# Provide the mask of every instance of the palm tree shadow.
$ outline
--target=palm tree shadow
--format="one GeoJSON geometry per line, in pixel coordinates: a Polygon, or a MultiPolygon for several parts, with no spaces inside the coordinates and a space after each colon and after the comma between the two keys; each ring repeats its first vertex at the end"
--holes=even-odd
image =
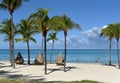
{"type": "Polygon", "coordinates": [[[0,63],[0,64],[4,64],[2,63],[0,63]]]}
{"type": "Polygon", "coordinates": [[[30,65],[21,65],[23,66],[16,67],[16,69],[27,67],[30,65]]]}
{"type": "MultiPolygon", "coordinates": [[[[64,71],[64,67],[59,67],[61,68],[53,69],[47,69],[51,71],[46,74],[49,74],[56,71],[64,71]]],[[[70,67],[66,67],[66,72],[69,71],[71,71],[71,69],[77,69],[77,67],[73,67],[69,66],[70,67]]]]}
{"type": "Polygon", "coordinates": [[[0,68],[9,67],[13,67],[11,65],[7,65],[3,66],[4,65],[0,66],[0,68]]]}
{"type": "Polygon", "coordinates": [[[117,65],[113,64],[109,65],[110,64],[104,64],[102,65],[113,67],[118,68],[117,65]]]}
{"type": "Polygon", "coordinates": [[[70,67],[65,67],[68,69],[65,71],[70,71],[72,69],[77,69],[77,67],[73,67],[69,66],[70,67]]]}
{"type": "Polygon", "coordinates": [[[19,71],[12,72],[8,71],[1,70],[3,71],[0,71],[0,79],[2,77],[3,78],[14,79],[14,80],[23,78],[27,78],[31,81],[44,81],[46,79],[42,76],[32,76],[31,74],[27,75],[17,74],[13,74],[19,71]],[[34,79],[35,78],[37,79],[34,79]]]}
{"type": "Polygon", "coordinates": [[[13,72],[7,71],[2,70],[1,72],[0,70],[0,77],[6,77],[4,78],[14,79],[22,77],[22,75],[18,74],[19,75],[11,74],[12,73],[16,73],[18,71],[13,72]]]}
{"type": "Polygon", "coordinates": [[[46,74],[49,74],[56,71],[61,71],[61,69],[60,68],[56,69],[47,69],[51,71],[46,74]]]}

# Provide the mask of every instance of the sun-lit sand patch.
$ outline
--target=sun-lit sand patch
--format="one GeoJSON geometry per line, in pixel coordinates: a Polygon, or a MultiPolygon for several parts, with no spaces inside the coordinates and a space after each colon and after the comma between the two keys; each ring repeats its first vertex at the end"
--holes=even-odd
{"type": "Polygon", "coordinates": [[[0,78],[9,78],[11,79],[16,78],[14,79],[21,78],[33,80],[50,81],[75,81],[80,80],[78,81],[83,80],[93,80],[102,82],[111,83],[120,83],[120,78],[119,80],[120,74],[120,69],[119,69],[115,66],[111,66],[99,64],[91,63],[93,64],[85,63],[67,63],[67,69],[66,67],[67,72],[64,72],[63,66],[58,66],[55,64],[48,64],[47,67],[47,75],[44,74],[44,65],[16,65],[16,69],[13,69],[8,62],[1,62],[0,65],[0,78]]]}

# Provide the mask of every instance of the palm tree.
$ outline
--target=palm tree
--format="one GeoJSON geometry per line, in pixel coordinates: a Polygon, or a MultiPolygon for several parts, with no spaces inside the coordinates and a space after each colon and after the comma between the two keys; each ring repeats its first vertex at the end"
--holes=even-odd
{"type": "Polygon", "coordinates": [[[64,35],[65,39],[64,38],[65,46],[65,54],[64,67],[64,72],[66,72],[65,68],[66,66],[66,45],[67,47],[66,42],[67,31],[70,29],[77,28],[75,29],[80,29],[80,26],[72,21],[68,16],[64,15],[60,18],[62,18],[64,23],[64,27],[60,27],[62,28],[60,29],[64,31],[64,35]]]}
{"type": "Polygon", "coordinates": [[[19,29],[18,29],[17,33],[21,34],[22,36],[22,38],[17,38],[16,41],[22,41],[27,43],[28,55],[28,63],[30,66],[30,49],[29,42],[32,41],[36,43],[36,40],[31,36],[33,35],[37,32],[33,26],[32,25],[32,21],[30,21],[26,19],[27,20],[21,20],[20,24],[17,25],[17,27],[21,28],[19,29]]]}
{"type": "Polygon", "coordinates": [[[112,55],[111,50],[111,44],[112,40],[114,37],[113,27],[112,27],[110,23],[106,28],[103,28],[100,34],[100,36],[105,36],[109,37],[110,44],[109,48],[110,52],[109,59],[109,65],[111,65],[111,53],[112,55]]]}
{"type": "Polygon", "coordinates": [[[65,41],[64,47],[65,51],[64,58],[64,72],[66,72],[65,67],[66,69],[66,47],[67,49],[66,45],[67,47],[66,42],[67,31],[70,29],[76,28],[77,29],[81,29],[79,25],[79,24],[73,22],[70,18],[71,17],[66,16],[68,15],[64,15],[62,16],[55,16],[50,19],[52,20],[51,23],[52,21],[51,25],[52,29],[56,31],[64,31],[64,43],[65,41]]]}
{"type": "MultiPolygon", "coordinates": [[[[48,29],[47,24],[47,23],[49,20],[48,13],[48,9],[39,8],[38,11],[33,14],[29,17],[31,21],[32,19],[33,21],[36,25],[39,32],[41,32],[44,39],[44,51],[45,65],[45,74],[47,74],[47,63],[46,50],[46,37],[48,29]]],[[[42,45],[43,47],[43,44],[42,45]]]]}
{"type": "Polygon", "coordinates": [[[110,27],[113,27],[114,37],[116,38],[117,44],[117,50],[118,62],[119,70],[120,68],[120,64],[119,51],[119,44],[120,32],[120,23],[115,23],[110,25],[112,26],[110,27]]]}
{"type": "Polygon", "coordinates": [[[2,0],[2,2],[0,4],[0,8],[4,9],[9,11],[10,17],[11,26],[12,30],[10,31],[12,32],[11,36],[12,34],[11,38],[12,36],[11,41],[11,45],[10,43],[11,50],[12,64],[13,68],[15,68],[14,59],[14,29],[13,16],[14,10],[18,9],[22,4],[23,1],[29,1],[27,0],[2,0]]]}
{"type": "Polygon", "coordinates": [[[52,61],[52,55],[54,47],[54,41],[59,39],[57,37],[56,39],[56,34],[58,33],[55,32],[53,32],[49,34],[49,38],[46,40],[48,41],[52,40],[52,49],[50,57],[50,64],[52,61]]]}
{"type": "MultiPolygon", "coordinates": [[[[12,32],[11,34],[11,27],[10,20],[9,19],[5,19],[2,23],[0,27],[1,27],[0,30],[0,34],[4,34],[5,36],[4,42],[5,41],[9,41],[9,45],[10,47],[12,37],[11,36],[12,32]]],[[[12,62],[12,58],[10,56],[10,63],[13,63],[12,62]]],[[[11,51],[11,46],[10,49],[11,51]]],[[[11,64],[11,65],[12,65],[13,64],[11,64]]]]}
{"type": "Polygon", "coordinates": [[[49,19],[48,14],[48,9],[39,8],[37,11],[37,12],[34,13],[29,16],[29,20],[32,20],[33,21],[33,25],[34,23],[37,27],[37,31],[38,29],[39,33],[42,33],[42,43],[41,47],[42,51],[42,56],[43,54],[43,42],[44,44],[43,39],[44,39],[43,34],[44,36],[43,32],[43,28],[45,28],[46,24],[49,19]]]}

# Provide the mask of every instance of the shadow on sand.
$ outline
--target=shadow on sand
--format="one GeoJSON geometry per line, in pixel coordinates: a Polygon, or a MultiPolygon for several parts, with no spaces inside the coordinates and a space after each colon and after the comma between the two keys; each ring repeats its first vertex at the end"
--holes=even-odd
{"type": "MultiPolygon", "coordinates": [[[[48,68],[47,70],[51,71],[46,74],[48,74],[52,73],[56,71],[64,71],[64,67],[61,67],[56,69],[54,68],[55,69],[50,68],[52,69],[48,68]]],[[[66,67],[66,72],[71,70],[72,69],[77,69],[77,67],[73,67],[69,66],[70,67],[66,67]]]]}
{"type": "MultiPolygon", "coordinates": [[[[20,71],[11,71],[7,70],[9,71],[0,70],[0,77],[3,78],[14,79],[18,79],[23,78],[24,80],[24,78],[29,80],[32,81],[44,81],[47,79],[43,76],[36,76],[29,74],[29,75],[15,74],[20,71]]],[[[49,70],[47,74],[47,75],[54,72],[59,71],[63,71],[64,73],[64,67],[62,66],[61,68],[61,66],[58,68],[50,68],[46,69],[49,70]]],[[[72,71],[72,69],[79,69],[77,67],[69,66],[66,67],[66,73],[68,71],[72,71]]],[[[30,65],[25,64],[21,64],[23,65],[21,66],[16,67],[16,69],[30,66],[30,65]]],[[[0,68],[11,67],[10,65],[5,65],[1,63],[3,65],[0,65],[0,68]]],[[[33,63],[32,65],[34,65],[33,63]]]]}
{"type": "Polygon", "coordinates": [[[4,70],[0,71],[0,77],[4,78],[15,79],[22,77],[22,75],[18,75],[12,74],[17,72],[18,71],[13,72],[7,71],[2,71],[4,70]]]}
{"type": "Polygon", "coordinates": [[[2,71],[0,71],[0,76],[1,78],[14,79],[12,80],[21,79],[26,79],[26,78],[30,81],[44,81],[46,79],[42,76],[33,76],[29,74],[29,75],[15,74],[13,74],[17,72],[2,71]]]}
{"type": "Polygon", "coordinates": [[[114,64],[108,65],[110,64],[102,64],[106,66],[114,67],[118,69],[119,69],[118,65],[114,64]]]}

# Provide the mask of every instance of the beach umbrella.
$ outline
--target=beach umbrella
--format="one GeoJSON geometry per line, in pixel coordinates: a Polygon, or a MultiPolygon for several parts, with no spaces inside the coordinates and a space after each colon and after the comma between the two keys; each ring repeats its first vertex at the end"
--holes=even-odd
{"type": "Polygon", "coordinates": [[[24,60],[20,52],[19,51],[16,57],[15,62],[17,64],[23,64],[24,62],[24,60]]]}
{"type": "Polygon", "coordinates": [[[36,65],[43,65],[44,64],[44,60],[43,56],[39,53],[35,59],[34,62],[36,65]]]}
{"type": "Polygon", "coordinates": [[[64,58],[62,54],[62,52],[60,52],[57,58],[56,63],[58,65],[63,65],[64,63],[64,58]]]}

